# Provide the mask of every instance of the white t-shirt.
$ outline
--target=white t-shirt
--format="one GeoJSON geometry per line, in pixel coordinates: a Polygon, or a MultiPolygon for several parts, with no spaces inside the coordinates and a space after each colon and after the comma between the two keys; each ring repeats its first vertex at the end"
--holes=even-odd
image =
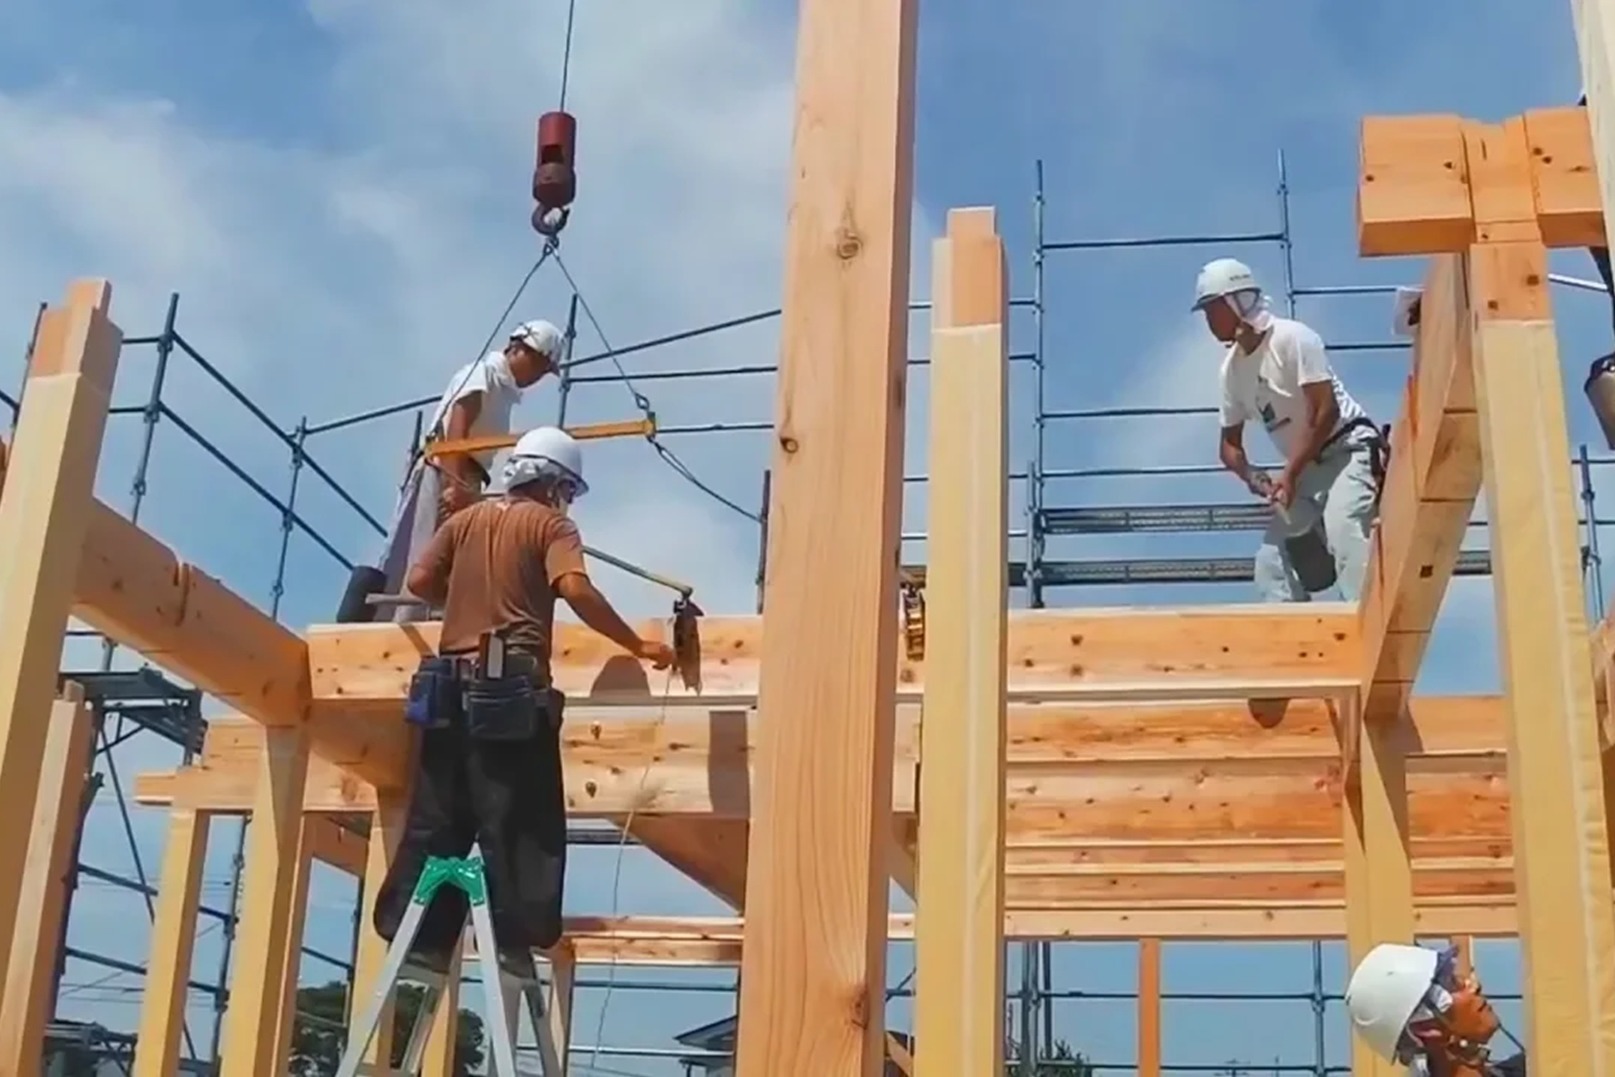
{"type": "MultiPolygon", "coordinates": [[[[523,389],[516,384],[505,355],[499,351],[494,351],[456,371],[425,427],[427,436],[431,436],[438,424],[444,422],[452,405],[459,400],[476,393],[482,393],[480,410],[467,436],[474,437],[509,434],[514,406],[521,400],[523,389]]],[[[497,451],[490,450],[473,455],[484,469],[490,470],[497,451]]]]}
{"type": "Polygon", "coordinates": [[[1240,426],[1247,422],[1261,422],[1286,460],[1305,433],[1307,406],[1302,386],[1324,382],[1331,384],[1339,412],[1335,430],[1367,415],[1332,371],[1322,338],[1311,328],[1293,319],[1273,317],[1270,332],[1256,352],[1245,354],[1236,344],[1230,347],[1221,367],[1222,399],[1219,416],[1223,427],[1240,426]]]}

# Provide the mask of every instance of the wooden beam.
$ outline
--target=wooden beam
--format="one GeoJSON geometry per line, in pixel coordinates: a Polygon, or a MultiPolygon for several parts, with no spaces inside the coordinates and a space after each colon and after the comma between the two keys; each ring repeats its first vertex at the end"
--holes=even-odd
{"type": "Polygon", "coordinates": [[[915,1030],[917,1073],[922,1077],[990,1073],[1001,1067],[1004,1044],[1003,863],[1007,669],[1007,271],[992,209],[950,210],[945,237],[935,242],[931,352],[926,655],[931,671],[925,682],[925,719],[921,725],[918,887],[926,900],[917,904],[915,1030]]]}
{"type": "MultiPolygon", "coordinates": [[[[1470,196],[1471,179],[1460,117],[1452,115],[1367,117],[1362,125],[1358,205],[1359,249],[1364,256],[1437,254],[1465,250],[1475,239],[1478,223],[1483,221],[1470,196]]],[[[1520,179],[1530,201],[1529,212],[1543,243],[1550,247],[1583,247],[1603,243],[1604,228],[1593,142],[1587,110],[1569,107],[1530,111],[1518,119],[1529,155],[1521,163],[1520,179]]]]}
{"type": "Polygon", "coordinates": [[[133,1077],[168,1077],[177,1072],[181,1056],[181,1040],[194,949],[203,868],[210,821],[207,812],[180,807],[171,812],[149,949],[148,967],[141,999],[140,1021],[133,1065],[133,1077]]]}
{"type": "Polygon", "coordinates": [[[762,713],[745,929],[748,953],[740,990],[735,1077],[878,1077],[884,1062],[884,972],[897,645],[897,574],[902,502],[917,5],[913,0],[807,0],[799,8],[794,180],[788,227],[765,591],[770,629],[763,637],[757,690],[762,713]]]}
{"type": "Polygon", "coordinates": [[[283,943],[293,924],[304,790],[309,760],[309,741],[306,726],[269,728],[256,784],[252,823],[248,825],[242,908],[222,1046],[220,1077],[253,1077],[274,1071],[281,993],[287,952],[283,943]]]}
{"type": "MultiPolygon", "coordinates": [[[[1459,254],[1434,258],[1426,280],[1414,359],[1402,410],[1393,429],[1391,460],[1383,489],[1381,514],[1374,530],[1361,613],[1363,720],[1374,723],[1396,722],[1406,707],[1452,575],[1481,484],[1480,440],[1473,385],[1467,259],[1459,254]]],[[[1347,731],[1348,758],[1355,744],[1354,733],[1347,731]]]]}
{"type": "MultiPolygon", "coordinates": [[[[1265,909],[1252,904],[1181,904],[1169,907],[1132,907],[1096,905],[1070,910],[1008,910],[1005,920],[1005,938],[1085,941],[1157,939],[1162,940],[1300,940],[1344,938],[1347,914],[1341,901],[1324,901],[1293,909],[1265,909]]],[[[606,917],[574,916],[567,918],[565,938],[579,965],[658,966],[738,965],[743,947],[743,920],[735,917],[606,917]]],[[[1420,937],[1478,936],[1507,938],[1516,927],[1513,907],[1465,899],[1429,899],[1415,911],[1420,937]]],[[[888,939],[898,943],[913,939],[914,917],[908,913],[889,916],[888,939]]]]}
{"type": "MultiPolygon", "coordinates": [[[[72,601],[74,577],[92,506],[94,479],[123,336],[108,316],[112,288],[104,281],[88,280],[73,283],[61,305],[43,312],[29,370],[9,468],[10,480],[0,500],[0,660],[0,810],[9,821],[27,820],[33,813],[47,742],[47,718],[57,691],[57,670],[72,601]]],[[[0,827],[0,969],[6,969],[26,877],[30,827],[15,823],[0,827]]]]}
{"type": "MultiPolygon", "coordinates": [[[[1150,809],[1134,835],[1176,832],[1175,818],[1194,814],[1171,799],[1201,790],[1234,798],[1233,808],[1259,832],[1270,819],[1338,840],[1333,816],[1298,820],[1281,798],[1292,793],[1324,811],[1339,785],[1333,709],[1312,701],[1271,707],[1195,704],[1071,706],[1025,705],[1010,708],[1009,757],[1014,789],[1029,810],[1069,796],[1079,804],[1095,790],[1101,802],[1119,798],[1150,809]]],[[[574,816],[612,819],[680,815],[743,823],[750,818],[750,757],[756,719],[748,712],[719,709],[661,718],[656,710],[618,710],[569,707],[562,736],[569,811],[574,816]]],[[[1471,790],[1482,819],[1507,810],[1501,773],[1504,738],[1500,697],[1420,697],[1385,735],[1406,760],[1420,792],[1471,790]]],[[[179,803],[234,815],[251,810],[265,731],[251,720],[214,720],[199,764],[174,772],[136,776],[135,800],[153,806],[179,803]]],[[[304,810],[343,814],[370,812],[375,806],[375,790],[323,760],[310,759],[304,810]]],[[[900,708],[894,747],[893,809],[905,815],[913,811],[918,707],[900,708]]],[[[724,838],[731,856],[744,836],[724,838]]]]}
{"type": "Polygon", "coordinates": [[[1551,1074],[1615,1073],[1615,913],[1610,900],[1610,858],[1573,496],[1564,459],[1568,444],[1562,383],[1548,293],[1547,260],[1523,163],[1530,154],[1522,123],[1512,121],[1501,126],[1470,129],[1470,163],[1480,227],[1472,258],[1471,288],[1476,312],[1476,379],[1484,452],[1501,657],[1509,720],[1508,763],[1529,1039],[1534,1045],[1532,1069],[1551,1074]],[[1484,188],[1475,170],[1485,161],[1484,188]]]}
{"type": "Polygon", "coordinates": [[[10,958],[0,989],[0,1073],[24,1074],[37,1068],[45,1050],[45,1028],[51,1017],[52,988],[58,978],[59,946],[65,913],[66,884],[80,823],[83,792],[90,763],[95,721],[80,686],[69,682],[49,713],[45,747],[32,814],[25,877],[20,894],[20,914],[13,925],[10,958]]]}
{"type": "MultiPolygon", "coordinates": [[[[1310,603],[1303,607],[1276,607],[1265,604],[1196,607],[1011,611],[1008,622],[1009,692],[1012,701],[1071,702],[1319,698],[1354,689],[1362,661],[1355,603],[1310,603]]],[[[574,624],[557,624],[553,672],[557,687],[569,696],[569,706],[673,706],[689,702],[715,707],[754,705],[758,692],[763,622],[761,617],[707,617],[701,621],[701,690],[693,692],[676,682],[663,697],[664,678],[651,678],[644,667],[599,635],[574,624]]],[[[396,724],[409,681],[422,656],[435,651],[440,624],[312,626],[307,632],[316,723],[323,712],[339,712],[349,728],[377,721],[396,724]]],[[[889,633],[899,697],[916,703],[923,693],[924,663],[897,657],[896,625],[889,633]]],[[[641,634],[666,633],[664,621],[635,626],[641,634]]]]}

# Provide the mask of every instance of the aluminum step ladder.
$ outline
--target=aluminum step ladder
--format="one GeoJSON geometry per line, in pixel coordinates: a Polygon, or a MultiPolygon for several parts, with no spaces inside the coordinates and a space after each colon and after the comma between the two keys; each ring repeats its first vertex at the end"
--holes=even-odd
{"type": "Polygon", "coordinates": [[[516,1032],[507,1009],[508,991],[520,992],[536,1033],[542,1077],[563,1077],[553,1033],[548,1022],[537,970],[529,951],[500,951],[493,932],[481,855],[464,858],[428,858],[412,894],[409,907],[390,946],[375,994],[365,1002],[360,1022],[351,1029],[336,1077],[359,1077],[373,1070],[361,1061],[374,1036],[387,1001],[402,978],[420,983],[426,989],[400,1067],[379,1066],[379,1072],[419,1075],[434,1015],[445,993],[446,977],[442,971],[426,969],[408,959],[427,906],[442,886],[454,887],[467,895],[477,948],[477,957],[486,999],[491,1074],[497,1077],[525,1077],[515,1063],[516,1032]]]}

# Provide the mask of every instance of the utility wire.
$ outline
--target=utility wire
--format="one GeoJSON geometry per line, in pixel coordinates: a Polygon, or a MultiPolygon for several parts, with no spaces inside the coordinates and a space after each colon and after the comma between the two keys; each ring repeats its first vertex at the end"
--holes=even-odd
{"type": "MultiPolygon", "coordinates": [[[[646,418],[654,419],[654,412],[649,399],[637,387],[623,366],[594,312],[557,250],[552,257],[578,298],[580,306],[606,351],[607,355],[633,399],[636,406],[646,418]]],[[[672,470],[705,494],[757,525],[762,525],[761,517],[720,493],[697,476],[685,463],[652,432],[646,435],[646,439],[661,458],[672,470]]]]}

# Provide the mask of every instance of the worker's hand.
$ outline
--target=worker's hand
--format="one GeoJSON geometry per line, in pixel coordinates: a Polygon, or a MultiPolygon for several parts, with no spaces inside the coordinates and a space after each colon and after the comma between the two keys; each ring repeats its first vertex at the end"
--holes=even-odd
{"type": "Polygon", "coordinates": [[[641,639],[637,653],[637,657],[650,663],[654,669],[661,670],[666,669],[674,663],[676,659],[675,653],[669,645],[659,640],[641,639]]]}
{"type": "Polygon", "coordinates": [[[439,500],[440,518],[445,519],[452,514],[477,503],[479,496],[477,491],[451,478],[445,477],[439,500]]]}
{"type": "Polygon", "coordinates": [[[1272,482],[1267,496],[1270,502],[1285,510],[1289,509],[1294,500],[1296,479],[1287,468],[1272,482]]]}
{"type": "Polygon", "coordinates": [[[1246,481],[1247,487],[1253,495],[1263,499],[1270,499],[1273,486],[1273,482],[1270,476],[1264,471],[1252,470],[1249,474],[1246,481]]]}

